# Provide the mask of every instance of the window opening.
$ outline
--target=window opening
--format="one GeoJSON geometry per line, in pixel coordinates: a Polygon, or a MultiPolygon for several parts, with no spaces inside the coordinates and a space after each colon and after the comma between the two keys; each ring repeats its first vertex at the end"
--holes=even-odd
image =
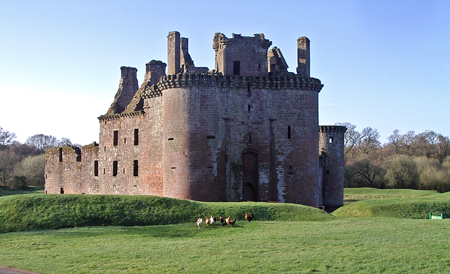
{"type": "Polygon", "coordinates": [[[118,161],[113,161],[113,176],[117,176],[118,172],[118,161]]]}
{"type": "Polygon", "coordinates": [[[329,142],[330,144],[333,143],[334,139],[333,141],[333,137],[329,137],[329,142]]]}
{"type": "Polygon", "coordinates": [[[98,176],[98,171],[99,173],[98,166],[98,161],[94,161],[94,176],[98,176]]]}
{"type": "Polygon", "coordinates": [[[60,146],[59,151],[59,162],[62,162],[63,160],[63,156],[62,152],[63,150],[60,146]]]}
{"type": "Polygon", "coordinates": [[[118,130],[114,131],[113,136],[113,145],[116,146],[118,145],[118,131],[116,131],[118,130]]]}
{"type": "Polygon", "coordinates": [[[126,138],[124,138],[124,144],[126,144],[126,138]]]}
{"type": "Polygon", "coordinates": [[[234,61],[233,64],[233,75],[240,75],[240,61],[234,61]]]}
{"type": "Polygon", "coordinates": [[[250,112],[253,106],[252,105],[248,105],[248,111],[250,112]]]}
{"type": "Polygon", "coordinates": [[[133,163],[133,174],[134,176],[138,176],[138,170],[139,166],[138,164],[138,160],[134,160],[133,163]]]}
{"type": "Polygon", "coordinates": [[[291,126],[288,126],[288,139],[291,139],[291,126]]]}
{"type": "Polygon", "coordinates": [[[138,145],[139,143],[139,129],[134,129],[134,145],[138,145]]]}
{"type": "Polygon", "coordinates": [[[168,140],[174,140],[173,136],[172,138],[168,138],[168,140]]]}
{"type": "Polygon", "coordinates": [[[60,194],[64,194],[64,188],[60,188],[60,194]]]}
{"type": "Polygon", "coordinates": [[[249,98],[252,94],[251,85],[251,83],[248,83],[247,89],[248,93],[249,94],[247,94],[249,98]]]}

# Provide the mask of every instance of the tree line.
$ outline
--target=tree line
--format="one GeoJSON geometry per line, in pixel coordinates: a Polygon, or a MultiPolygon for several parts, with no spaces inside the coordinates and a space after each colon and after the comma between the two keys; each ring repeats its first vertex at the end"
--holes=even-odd
{"type": "Polygon", "coordinates": [[[66,138],[58,139],[52,135],[37,134],[30,137],[23,144],[15,140],[17,135],[0,127],[0,187],[7,187],[13,189],[24,189],[28,186],[44,186],[45,156],[45,151],[50,148],[65,145],[73,145],[70,140],[66,138]]]}
{"type": "Polygon", "coordinates": [[[388,143],[380,144],[380,135],[377,130],[367,126],[360,132],[356,130],[356,126],[349,123],[340,123],[336,125],[346,126],[347,130],[344,135],[345,149],[344,154],[345,162],[344,181],[345,187],[403,188],[427,190],[436,190],[440,192],[450,191],[450,145],[450,141],[448,137],[430,130],[416,134],[413,130],[401,135],[399,130],[395,130],[387,139],[388,143]]]}

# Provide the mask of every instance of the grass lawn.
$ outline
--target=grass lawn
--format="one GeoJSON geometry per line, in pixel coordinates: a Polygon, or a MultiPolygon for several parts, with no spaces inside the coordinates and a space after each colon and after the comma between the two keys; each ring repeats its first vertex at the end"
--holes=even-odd
{"type": "Polygon", "coordinates": [[[357,218],[337,219],[325,222],[254,221],[250,223],[241,221],[234,227],[222,227],[218,225],[198,229],[195,223],[158,226],[116,227],[88,227],[30,232],[0,233],[0,265],[31,270],[41,273],[238,273],[307,273],[314,272],[337,273],[450,273],[450,219],[438,220],[425,220],[378,218],[357,218]]]}
{"type": "Polygon", "coordinates": [[[450,273],[450,193],[439,193],[430,191],[358,189],[345,189],[345,195],[354,195],[359,201],[343,206],[331,215],[317,209],[294,204],[256,203],[207,203],[148,196],[80,195],[11,195],[0,198],[0,265],[45,273],[308,273],[312,272],[333,273],[450,273]],[[195,222],[198,216],[206,217],[210,214],[237,217],[235,227],[205,226],[198,230],[195,222]],[[426,220],[429,211],[442,211],[446,220],[426,220]],[[255,213],[257,219],[249,223],[243,219],[243,212],[255,213]]]}

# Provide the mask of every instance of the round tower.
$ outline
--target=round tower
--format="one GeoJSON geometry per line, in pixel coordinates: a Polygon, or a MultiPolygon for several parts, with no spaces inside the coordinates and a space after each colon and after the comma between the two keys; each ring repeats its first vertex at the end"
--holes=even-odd
{"type": "Polygon", "coordinates": [[[322,159],[321,164],[323,173],[322,182],[322,197],[323,205],[328,209],[332,210],[343,205],[344,191],[344,134],[347,128],[343,126],[319,126],[319,146],[320,154],[322,159]]]}

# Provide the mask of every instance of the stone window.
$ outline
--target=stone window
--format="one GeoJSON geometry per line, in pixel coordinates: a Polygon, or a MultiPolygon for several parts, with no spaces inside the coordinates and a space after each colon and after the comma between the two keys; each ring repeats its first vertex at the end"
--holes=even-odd
{"type": "Polygon", "coordinates": [[[113,176],[117,176],[118,172],[118,161],[113,161],[113,176]]]}
{"type": "Polygon", "coordinates": [[[240,61],[234,61],[233,64],[233,75],[240,75],[240,61]]]}
{"type": "Polygon", "coordinates": [[[138,176],[138,168],[139,170],[138,160],[134,160],[133,163],[133,174],[134,176],[138,176]]]}
{"type": "Polygon", "coordinates": [[[118,145],[118,132],[116,129],[113,133],[113,145],[116,146],[118,145]]]}
{"type": "Polygon", "coordinates": [[[60,194],[64,194],[64,188],[60,188],[60,194]]]}
{"type": "Polygon", "coordinates": [[[139,129],[134,129],[134,144],[135,146],[139,145],[139,129]]]}
{"type": "Polygon", "coordinates": [[[291,139],[291,126],[288,126],[288,139],[291,139]]]}
{"type": "Polygon", "coordinates": [[[126,138],[124,138],[124,144],[128,143],[127,142],[126,138]]]}
{"type": "Polygon", "coordinates": [[[99,169],[98,165],[98,161],[94,161],[94,176],[98,176],[99,171],[98,167],[99,169]]]}
{"type": "Polygon", "coordinates": [[[329,137],[329,143],[332,144],[334,140],[333,137],[329,137]]]}
{"type": "Polygon", "coordinates": [[[60,146],[59,151],[59,162],[62,162],[63,160],[63,152],[62,154],[63,150],[60,146]]]}

